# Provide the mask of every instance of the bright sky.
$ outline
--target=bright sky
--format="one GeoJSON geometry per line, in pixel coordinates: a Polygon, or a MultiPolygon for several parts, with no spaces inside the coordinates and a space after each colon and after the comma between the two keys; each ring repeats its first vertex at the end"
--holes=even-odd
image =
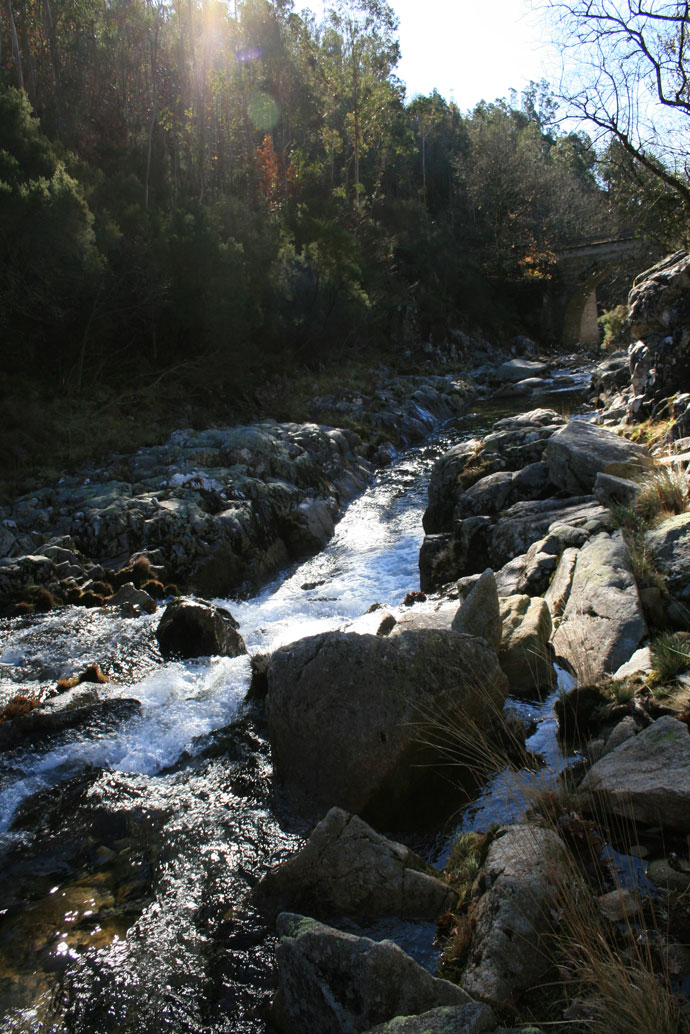
{"type": "Polygon", "coordinates": [[[389,0],[400,20],[399,35],[402,57],[396,72],[407,85],[407,100],[417,94],[428,94],[435,88],[448,100],[454,100],[462,112],[469,110],[480,100],[492,101],[507,96],[510,89],[515,88],[518,92],[531,81],[549,77],[549,59],[554,62],[553,51],[540,40],[548,37],[548,31],[538,17],[531,12],[529,0],[389,0]]]}

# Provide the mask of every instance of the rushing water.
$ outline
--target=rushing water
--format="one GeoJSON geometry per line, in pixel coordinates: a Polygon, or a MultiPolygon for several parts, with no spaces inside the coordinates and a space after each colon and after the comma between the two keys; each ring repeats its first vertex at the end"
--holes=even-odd
{"type": "MultiPolygon", "coordinates": [[[[296,850],[306,833],[297,820],[274,809],[269,752],[260,710],[244,700],[250,674],[248,659],[214,658],[164,664],[153,635],[158,616],[126,619],[108,611],[71,608],[43,616],[8,620],[0,623],[0,701],[18,693],[46,693],[56,680],[97,661],[112,680],[98,691],[108,702],[82,726],[46,738],[41,748],[8,750],[0,762],[0,1012],[3,1032],[54,1032],[58,1034],[261,1032],[269,1029],[263,1016],[272,983],[273,936],[245,903],[249,889],[266,868],[296,850]],[[116,705],[137,700],[125,713],[116,705]]],[[[347,512],[327,549],[247,601],[227,601],[251,652],[269,650],[300,637],[355,622],[358,630],[375,630],[381,618],[370,605],[399,606],[406,593],[418,587],[418,560],[428,472],[436,457],[458,440],[486,432],[498,414],[485,407],[400,457],[347,512]]],[[[460,826],[475,828],[516,814],[500,773],[459,818],[460,826]]],[[[548,701],[515,705],[538,726],[527,746],[548,758],[550,773],[562,766],[548,701]]],[[[430,857],[444,858],[449,836],[428,847],[430,857]]],[[[88,704],[93,686],[74,689],[88,704]]]]}

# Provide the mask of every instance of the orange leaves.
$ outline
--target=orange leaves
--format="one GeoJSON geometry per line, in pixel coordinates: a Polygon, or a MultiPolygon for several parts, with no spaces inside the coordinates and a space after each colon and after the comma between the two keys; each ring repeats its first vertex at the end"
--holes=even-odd
{"type": "Polygon", "coordinates": [[[255,151],[255,164],[260,195],[265,199],[271,209],[276,210],[280,208],[285,195],[285,191],[293,179],[292,169],[284,163],[275,151],[271,134],[265,134],[262,145],[255,151]]]}

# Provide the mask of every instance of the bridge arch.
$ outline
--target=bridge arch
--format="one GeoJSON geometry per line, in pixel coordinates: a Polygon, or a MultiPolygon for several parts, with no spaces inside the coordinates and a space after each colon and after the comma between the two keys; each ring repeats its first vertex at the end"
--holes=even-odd
{"type": "Polygon", "coordinates": [[[556,253],[557,274],[550,300],[549,322],[564,346],[572,348],[579,344],[594,345],[599,343],[601,336],[598,321],[598,307],[597,288],[615,273],[629,273],[630,286],[635,275],[658,259],[660,251],[646,241],[631,236],[574,242],[556,253]]]}

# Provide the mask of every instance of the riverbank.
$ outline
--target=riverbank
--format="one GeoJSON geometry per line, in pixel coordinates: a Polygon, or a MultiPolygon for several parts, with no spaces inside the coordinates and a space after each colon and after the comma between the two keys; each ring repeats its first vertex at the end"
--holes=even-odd
{"type": "Polygon", "coordinates": [[[681,254],[653,269],[631,294],[631,317],[643,311],[649,339],[632,345],[626,362],[604,366],[597,379],[608,375],[620,390],[600,418],[620,433],[543,408],[499,421],[484,439],[463,442],[440,458],[432,472],[420,566],[422,588],[433,597],[382,615],[375,635],[328,633],[278,650],[269,663],[266,703],[278,777],[303,809],[311,802],[341,806],[327,814],[300,855],[263,878],[254,899],[277,918],[279,987],[271,1015],[281,1031],[357,1031],[504,1030],[500,1023],[565,1025],[579,1031],[680,1034],[690,1028],[690,958],[688,951],[690,704],[687,693],[690,627],[687,546],[690,529],[686,395],[655,398],[655,384],[673,383],[675,334],[666,333],[679,310],[668,310],[669,298],[684,285],[689,258],[681,254]],[[517,800],[512,824],[459,836],[442,875],[360,825],[348,812],[367,817],[379,830],[416,805],[421,782],[428,802],[438,800],[426,781],[431,770],[447,766],[460,783],[463,775],[501,773],[496,785],[517,800]],[[582,760],[545,788],[529,778],[536,762],[524,754],[524,736],[500,706],[506,691],[529,698],[553,688],[554,660],[568,667],[580,684],[555,702],[562,741],[582,751],[582,760]],[[342,913],[357,923],[373,915],[426,916],[441,909],[442,980],[434,984],[378,939],[344,933],[342,913]],[[666,416],[653,450],[624,436],[644,408],[666,416]],[[360,878],[361,850],[382,882],[360,878]],[[425,654],[431,641],[436,663],[450,658],[441,677],[425,654]],[[392,903],[386,891],[398,881],[404,888],[392,903]],[[345,721],[342,701],[356,705],[345,721]],[[356,840],[355,861],[350,860],[349,837],[356,840]],[[371,678],[356,669],[362,656],[371,678]],[[391,873],[391,857],[404,871],[391,873]],[[387,675],[401,692],[391,694],[387,675]]]}
{"type": "Polygon", "coordinates": [[[688,482],[673,516],[669,497],[658,497],[654,555],[659,565],[654,595],[624,533],[616,489],[635,487],[640,497],[664,475],[646,449],[591,423],[542,409],[500,421],[482,441],[466,441],[440,458],[432,471],[425,540],[419,563],[430,599],[377,614],[376,634],[326,633],[277,650],[269,664],[266,702],[274,760],[281,783],[302,811],[334,804],[301,854],[263,879],[254,899],[277,919],[279,987],[273,1017],[281,1031],[408,1030],[500,1030],[500,1017],[520,1024],[574,1022],[577,1030],[675,1031],[687,1029],[690,964],[684,948],[687,925],[690,742],[687,686],[675,678],[690,665],[688,610],[683,606],[684,565],[677,543],[687,535],[688,482]],[[440,769],[461,800],[463,780],[500,771],[497,791],[512,798],[516,824],[460,835],[442,875],[360,827],[353,815],[367,817],[376,830],[396,828],[426,801],[427,816],[442,796],[429,776],[440,769]],[[555,685],[554,659],[578,676],[581,686],[556,701],[561,736],[587,758],[561,781],[532,779],[521,723],[508,724],[501,705],[508,687],[512,696],[534,698],[555,685]],[[394,952],[374,963],[378,939],[350,933],[346,921],[366,925],[385,916],[427,918],[439,915],[443,981],[431,988],[394,952]],[[677,666],[663,668],[660,641],[674,637],[677,666]],[[349,973],[371,955],[371,969],[354,990],[349,973]],[[396,879],[404,889],[391,900],[389,889],[396,879]],[[469,1003],[482,1002],[481,1026],[469,1003]],[[662,932],[660,914],[675,917],[662,932]],[[419,1019],[392,1021],[408,1011],[419,1019]],[[458,897],[442,906],[443,891],[458,897]],[[404,871],[389,872],[393,857],[404,871]],[[385,1001],[379,978],[391,991],[385,1001]]]}

